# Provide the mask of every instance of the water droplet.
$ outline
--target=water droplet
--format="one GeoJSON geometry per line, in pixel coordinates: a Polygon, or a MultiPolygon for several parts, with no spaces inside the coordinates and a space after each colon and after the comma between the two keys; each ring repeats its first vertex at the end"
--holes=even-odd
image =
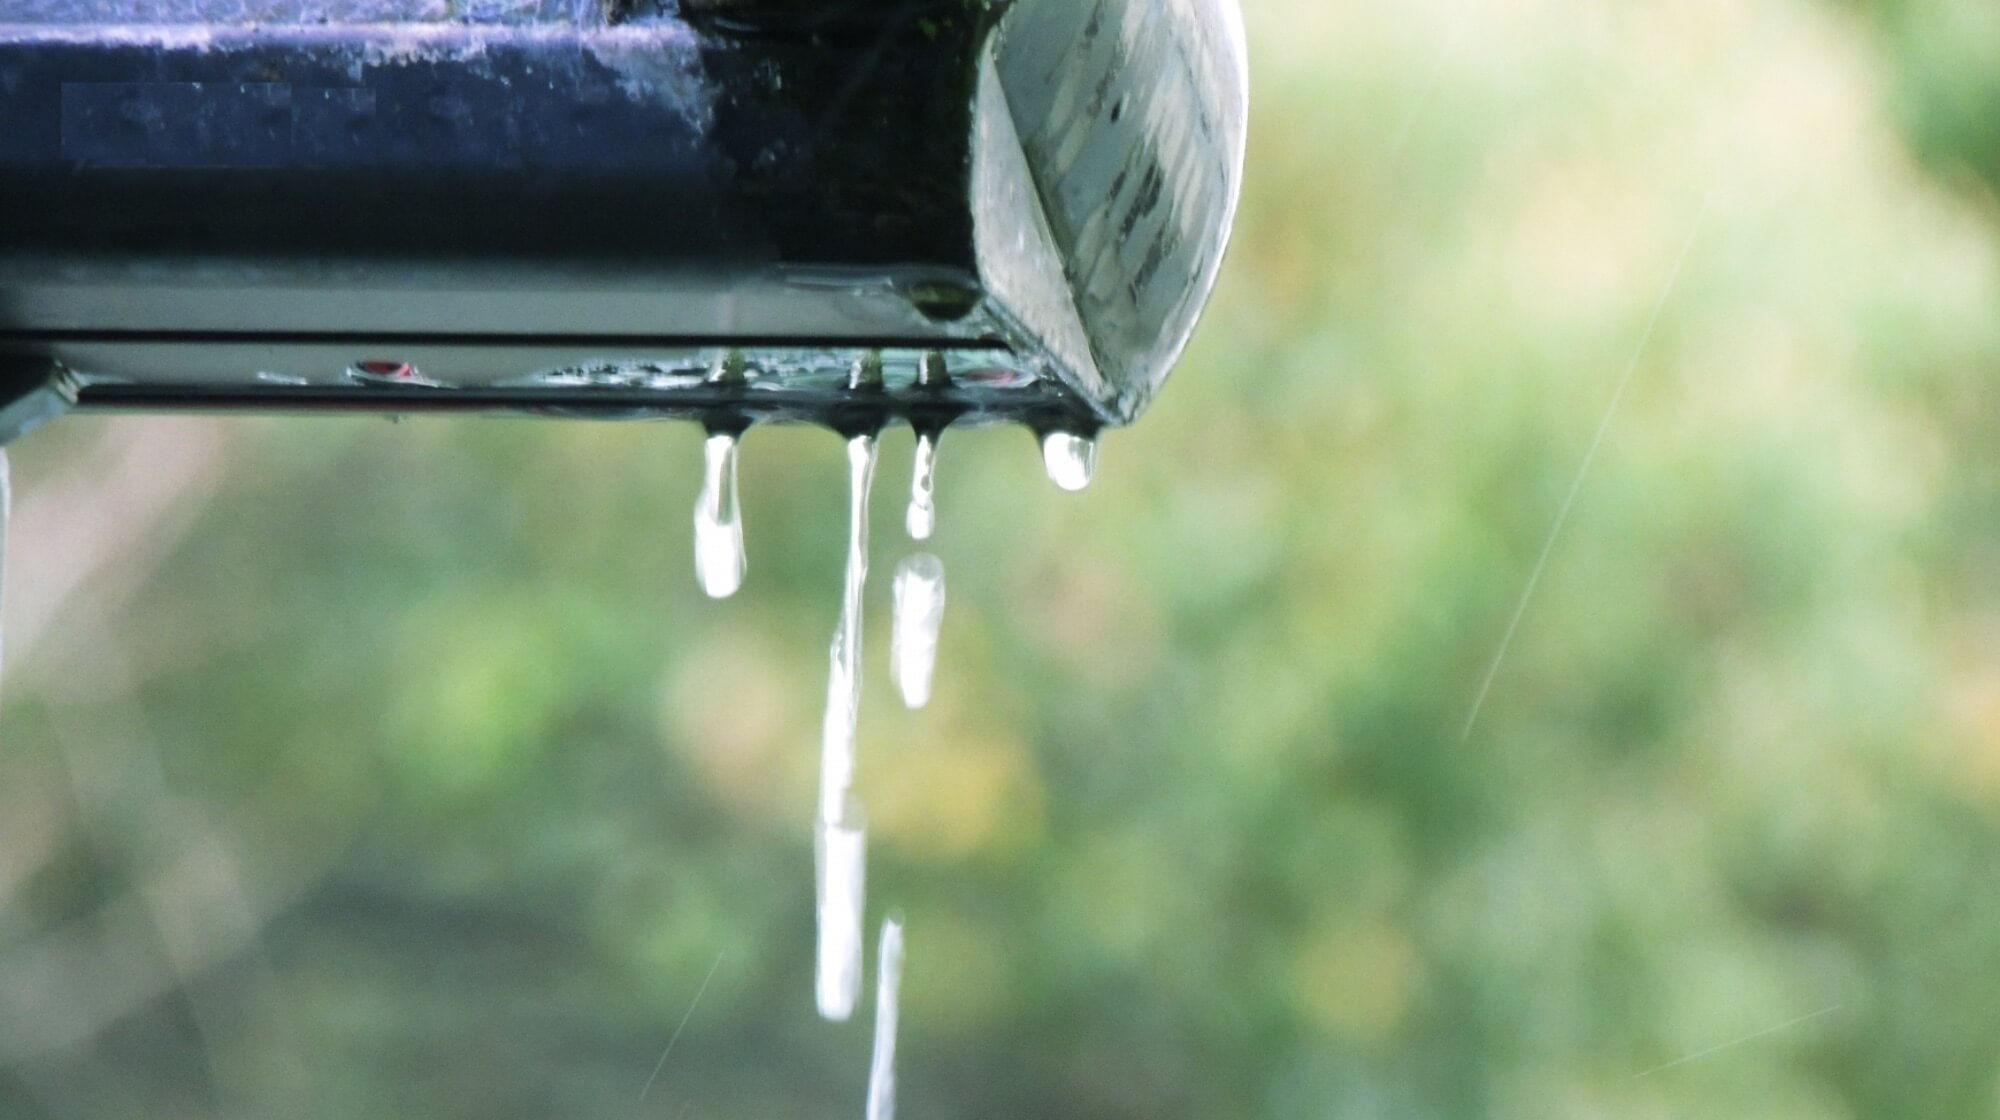
{"type": "Polygon", "coordinates": [[[893,1120],[895,1108],[895,1058],[899,1011],[899,994],[904,952],[903,922],[898,918],[893,916],[883,924],[878,950],[876,1005],[873,1048],[866,1112],[866,1120],[893,1120]]]}
{"type": "Polygon", "coordinates": [[[880,391],[884,386],[884,364],[882,355],[878,352],[860,354],[854,359],[849,372],[847,386],[851,391],[880,391]]]}
{"type": "Polygon", "coordinates": [[[1053,431],[1044,436],[1042,442],[1044,462],[1049,478],[1061,489],[1074,492],[1084,490],[1093,479],[1097,464],[1097,444],[1094,438],[1063,431],[1053,431]]]}
{"type": "Polygon", "coordinates": [[[862,980],[866,858],[866,832],[859,820],[859,809],[851,804],[841,820],[820,822],[815,835],[818,938],[816,964],[816,1000],[819,1013],[829,1021],[846,1022],[857,1004],[862,980]]]}
{"type": "Polygon", "coordinates": [[[948,387],[951,381],[948,362],[944,354],[938,351],[926,351],[919,359],[916,384],[921,388],[940,389],[948,387]]]}
{"type": "Polygon", "coordinates": [[[930,699],[945,604],[945,568],[940,558],[928,553],[919,553],[905,558],[899,565],[893,579],[894,614],[891,649],[892,674],[908,708],[922,709],[930,699]]]}
{"type": "Polygon", "coordinates": [[[705,445],[705,477],[694,515],[696,572],[703,590],[714,599],[731,597],[741,587],[747,566],[742,530],[737,482],[738,436],[728,433],[710,434],[705,445]]]}
{"type": "Polygon", "coordinates": [[[748,380],[748,361],[741,351],[731,350],[717,354],[711,364],[706,378],[711,384],[726,385],[740,385],[748,380]]]}
{"type": "Polygon", "coordinates": [[[848,801],[855,765],[855,732],[861,689],[861,612],[868,565],[868,505],[877,458],[877,440],[871,435],[852,438],[847,445],[850,485],[850,527],[844,591],[840,618],[831,644],[828,698],[823,725],[821,793],[821,821],[830,822],[840,819],[848,801]]]}
{"type": "Polygon", "coordinates": [[[934,531],[936,518],[935,501],[935,481],[938,446],[938,437],[935,433],[919,432],[917,439],[911,487],[911,495],[906,517],[906,528],[911,539],[921,541],[928,540],[934,531]]]}

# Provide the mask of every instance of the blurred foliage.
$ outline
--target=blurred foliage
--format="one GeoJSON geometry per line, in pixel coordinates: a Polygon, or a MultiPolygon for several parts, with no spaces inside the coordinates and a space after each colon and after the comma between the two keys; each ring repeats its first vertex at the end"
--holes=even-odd
{"type": "MultiPolygon", "coordinates": [[[[1099,485],[1077,498],[1044,486],[1025,434],[965,433],[946,442],[939,509],[952,598],[933,708],[906,714],[886,686],[886,581],[871,590],[861,792],[872,814],[871,913],[908,916],[901,1106],[908,1117],[1988,1117],[2000,1112],[2000,910],[1985,897],[2000,850],[2000,226],[1952,167],[2000,182],[2000,23],[1983,0],[1617,4],[1252,0],[1257,105],[1249,194],[1222,292],[1183,370],[1143,423],[1108,438],[1099,485]]],[[[0,786],[0,1116],[822,1117],[860,1112],[868,1027],[823,1025],[812,1014],[810,813],[844,514],[838,441],[817,431],[757,431],[745,447],[750,582],[735,602],[701,600],[687,560],[698,432],[542,422],[68,420],[21,445],[0,786]]],[[[877,491],[876,572],[895,563],[909,438],[892,436],[877,491]]]]}
{"type": "Polygon", "coordinates": [[[1896,110],[1916,152],[1935,169],[1964,186],[1976,188],[1990,210],[2000,189],[2000,7],[1974,0],[1848,0],[1875,19],[1888,58],[1893,62],[1896,110]]]}

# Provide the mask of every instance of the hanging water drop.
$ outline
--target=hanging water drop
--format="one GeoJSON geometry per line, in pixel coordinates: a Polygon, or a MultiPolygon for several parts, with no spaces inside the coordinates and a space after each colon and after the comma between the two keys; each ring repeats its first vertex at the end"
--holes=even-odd
{"type": "Polygon", "coordinates": [[[850,804],[840,820],[820,822],[815,837],[817,941],[815,994],[820,1016],[832,1022],[846,1022],[853,1014],[862,984],[866,862],[866,833],[857,805],[850,804]]]}
{"type": "Polygon", "coordinates": [[[868,565],[868,506],[877,456],[877,442],[873,435],[851,438],[847,445],[850,488],[850,525],[843,600],[839,621],[831,644],[828,698],[823,724],[820,820],[829,824],[840,819],[846,808],[855,766],[855,733],[861,690],[861,612],[868,565]]]}
{"type": "Polygon", "coordinates": [[[737,479],[738,437],[733,433],[712,433],[705,442],[705,478],[694,515],[697,577],[705,593],[720,600],[732,596],[741,586],[747,566],[742,529],[737,479]]]}
{"type": "Polygon", "coordinates": [[[1042,438],[1042,448],[1045,467],[1051,481],[1063,490],[1075,492],[1085,489],[1093,479],[1097,464],[1097,443],[1095,438],[1064,431],[1051,431],[1042,438]]]}
{"type": "Polygon", "coordinates": [[[919,541],[929,540],[934,530],[936,517],[935,502],[935,479],[939,436],[933,432],[918,432],[911,488],[911,495],[906,517],[906,527],[910,538],[919,541]]]}
{"type": "Polygon", "coordinates": [[[904,952],[902,921],[892,916],[883,925],[878,950],[876,1004],[873,1047],[866,1112],[866,1120],[893,1120],[895,1108],[895,1056],[898,1026],[899,994],[904,952]]]}
{"type": "Polygon", "coordinates": [[[893,623],[891,649],[892,675],[907,706],[912,709],[924,708],[930,698],[945,604],[945,572],[943,562],[931,553],[917,553],[902,560],[893,576],[893,623]]]}

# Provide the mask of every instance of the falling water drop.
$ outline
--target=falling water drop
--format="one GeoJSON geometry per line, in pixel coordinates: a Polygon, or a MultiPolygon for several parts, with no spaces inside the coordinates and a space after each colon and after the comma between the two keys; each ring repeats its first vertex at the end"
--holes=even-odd
{"type": "Polygon", "coordinates": [[[898,1025],[899,992],[904,953],[903,924],[899,918],[892,917],[883,924],[878,951],[876,1005],[873,1048],[866,1113],[867,1120],[893,1120],[895,1108],[895,1055],[898,1025]]]}
{"type": "Polygon", "coordinates": [[[818,1011],[828,1021],[845,1022],[851,1017],[859,997],[862,980],[866,860],[866,834],[858,806],[850,803],[841,819],[819,823],[815,836],[817,943],[815,992],[818,1011]]]}
{"type": "Polygon", "coordinates": [[[935,481],[939,435],[933,432],[918,432],[912,478],[911,495],[906,518],[906,528],[911,539],[921,541],[928,540],[934,531],[936,518],[935,499],[935,481]]]}
{"type": "Polygon", "coordinates": [[[891,649],[892,674],[907,706],[912,709],[924,708],[930,698],[945,604],[945,572],[943,562],[931,553],[917,553],[902,560],[893,577],[894,610],[891,649]]]}
{"type": "Polygon", "coordinates": [[[738,437],[733,433],[713,433],[705,443],[705,478],[694,515],[697,577],[704,591],[713,598],[722,599],[733,596],[742,584],[747,565],[743,539],[737,481],[738,437]]]}
{"type": "Polygon", "coordinates": [[[847,445],[850,483],[850,527],[843,599],[839,622],[831,644],[828,698],[823,724],[820,820],[829,823],[840,820],[846,808],[855,766],[855,733],[861,689],[861,612],[868,565],[868,505],[877,458],[877,441],[871,434],[850,439],[847,445]]]}
{"type": "Polygon", "coordinates": [[[1095,438],[1064,431],[1051,431],[1041,439],[1044,461],[1049,478],[1061,489],[1074,492],[1084,490],[1093,479],[1097,463],[1097,444],[1095,438]]]}

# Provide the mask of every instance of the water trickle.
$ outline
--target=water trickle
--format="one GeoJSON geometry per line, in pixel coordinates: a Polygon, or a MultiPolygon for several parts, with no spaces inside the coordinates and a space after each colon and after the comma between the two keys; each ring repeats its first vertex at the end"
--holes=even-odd
{"type": "Polygon", "coordinates": [[[924,708],[930,698],[945,604],[945,572],[943,562],[931,553],[917,553],[902,560],[893,577],[894,609],[891,650],[892,674],[907,706],[912,709],[924,708]]]}
{"type": "Polygon", "coordinates": [[[861,690],[861,612],[868,565],[868,506],[877,457],[877,440],[870,435],[851,438],[847,445],[850,485],[850,527],[844,593],[840,618],[831,644],[828,698],[823,725],[820,818],[823,823],[839,822],[846,810],[855,767],[855,734],[861,690]]]}
{"type": "Polygon", "coordinates": [[[1063,431],[1052,431],[1042,438],[1042,448],[1045,467],[1051,481],[1063,490],[1075,492],[1085,489],[1093,479],[1097,464],[1097,443],[1094,438],[1063,431]]]}
{"type": "Polygon", "coordinates": [[[921,541],[928,540],[934,531],[936,516],[934,492],[938,445],[938,434],[930,432],[920,432],[917,437],[910,501],[906,517],[906,528],[911,539],[921,541]]]}
{"type": "Polygon", "coordinates": [[[843,819],[821,822],[815,833],[817,944],[815,992],[819,1013],[828,1021],[845,1022],[853,1015],[862,984],[866,856],[866,834],[857,805],[849,805],[843,819]]]}
{"type": "Polygon", "coordinates": [[[895,1108],[895,1057],[898,1023],[899,990],[903,963],[903,924],[898,918],[892,917],[883,924],[878,951],[876,1005],[873,1048],[866,1113],[867,1120],[893,1120],[895,1108]]]}
{"type": "Polygon", "coordinates": [[[818,929],[816,996],[821,1016],[836,1022],[849,1019],[859,996],[862,970],[862,928],[865,887],[865,836],[859,807],[851,795],[855,766],[855,737],[861,688],[861,609],[867,574],[868,508],[878,450],[873,435],[852,438],[847,445],[850,488],[850,525],[844,592],[839,622],[831,644],[828,697],[823,726],[820,807],[815,843],[818,929]]]}
{"type": "Polygon", "coordinates": [[[694,515],[697,577],[704,591],[714,599],[730,598],[741,586],[747,566],[743,538],[737,480],[738,438],[734,433],[715,433],[708,437],[705,446],[705,478],[694,515]]]}

